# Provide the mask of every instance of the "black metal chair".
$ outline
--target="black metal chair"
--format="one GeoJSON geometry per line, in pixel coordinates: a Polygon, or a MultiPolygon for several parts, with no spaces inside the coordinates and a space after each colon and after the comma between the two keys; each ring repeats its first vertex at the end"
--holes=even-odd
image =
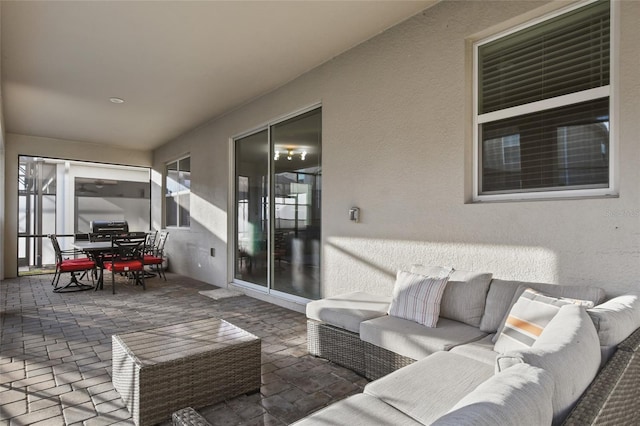
{"type": "Polygon", "coordinates": [[[169,231],[161,231],[158,238],[156,240],[156,245],[148,250],[144,257],[144,261],[145,265],[151,265],[151,267],[155,266],[157,273],[164,278],[166,282],[166,276],[162,265],[164,261],[164,247],[169,234],[169,231]]]}
{"type": "Polygon", "coordinates": [[[134,279],[136,284],[140,284],[146,291],[144,268],[144,258],[146,235],[141,236],[128,234],[129,235],[113,236],[111,240],[112,248],[111,258],[103,262],[104,268],[111,272],[112,278],[112,291],[115,295],[115,274],[118,273],[124,274],[134,279]]]}
{"type": "MultiPolygon", "coordinates": [[[[80,291],[92,289],[93,285],[84,284],[80,282],[76,276],[76,272],[96,272],[96,262],[88,257],[77,257],[79,252],[75,250],[62,250],[57,239],[56,235],[49,235],[53,247],[55,252],[56,260],[56,270],[52,282],[54,289],[53,291],[58,293],[80,291]],[[59,282],[61,274],[69,272],[71,275],[70,282],[63,286],[59,286],[59,282]],[[73,258],[67,257],[65,260],[65,256],[73,256],[73,258]]],[[[92,283],[96,273],[91,273],[92,283]]]]}
{"type": "Polygon", "coordinates": [[[158,235],[158,230],[147,233],[146,245],[147,251],[148,252],[150,251],[149,250],[154,248],[155,246],[158,235]]]}

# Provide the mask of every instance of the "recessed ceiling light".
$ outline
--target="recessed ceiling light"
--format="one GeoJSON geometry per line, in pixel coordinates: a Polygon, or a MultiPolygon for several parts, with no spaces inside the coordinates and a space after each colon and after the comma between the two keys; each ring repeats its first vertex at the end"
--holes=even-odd
{"type": "Polygon", "coordinates": [[[109,101],[115,104],[121,104],[125,102],[123,99],[116,97],[113,97],[109,98],[109,101]]]}

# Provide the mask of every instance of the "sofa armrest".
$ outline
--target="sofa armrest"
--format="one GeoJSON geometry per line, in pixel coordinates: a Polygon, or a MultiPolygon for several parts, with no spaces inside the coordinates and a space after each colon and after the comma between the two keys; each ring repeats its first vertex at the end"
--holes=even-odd
{"type": "Polygon", "coordinates": [[[589,387],[581,397],[562,425],[569,426],[627,424],[640,424],[640,400],[637,396],[637,391],[640,386],[640,354],[636,352],[630,352],[619,349],[596,377],[589,387]]]}

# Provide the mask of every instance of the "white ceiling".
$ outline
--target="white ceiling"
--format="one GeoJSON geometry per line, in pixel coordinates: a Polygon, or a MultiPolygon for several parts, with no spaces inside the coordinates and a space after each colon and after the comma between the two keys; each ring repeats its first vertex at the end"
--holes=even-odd
{"type": "Polygon", "coordinates": [[[276,88],[433,4],[433,0],[413,1],[67,1],[1,1],[2,92],[6,132],[132,147],[144,150],[152,149],[217,116],[276,88]],[[121,97],[127,102],[119,105],[109,102],[110,97],[121,97]]]}

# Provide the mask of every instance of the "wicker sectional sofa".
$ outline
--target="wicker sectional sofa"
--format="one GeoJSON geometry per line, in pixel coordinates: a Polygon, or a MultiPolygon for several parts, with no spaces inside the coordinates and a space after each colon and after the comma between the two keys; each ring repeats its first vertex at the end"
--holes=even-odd
{"type": "MultiPolygon", "coordinates": [[[[586,411],[593,421],[597,416],[592,401],[601,397],[603,376],[612,377],[624,375],[633,366],[640,370],[640,362],[631,354],[639,345],[627,344],[635,349],[617,349],[640,325],[640,297],[632,294],[605,300],[604,290],[595,287],[558,285],[493,279],[491,274],[454,271],[442,297],[440,317],[434,329],[386,314],[391,297],[357,292],[310,302],[307,306],[309,352],[352,369],[373,381],[366,386],[364,392],[332,405],[300,421],[299,425],[412,424],[460,425],[469,424],[516,424],[521,425],[560,424],[564,421],[577,423],[577,415],[586,411]],[[554,297],[592,301],[595,307],[587,308],[573,304],[562,306],[531,348],[500,353],[494,348],[496,337],[512,307],[527,287],[554,297]]],[[[608,387],[608,391],[626,395],[622,389],[608,387]]],[[[634,423],[640,418],[640,413],[635,413],[634,423]]]]}

